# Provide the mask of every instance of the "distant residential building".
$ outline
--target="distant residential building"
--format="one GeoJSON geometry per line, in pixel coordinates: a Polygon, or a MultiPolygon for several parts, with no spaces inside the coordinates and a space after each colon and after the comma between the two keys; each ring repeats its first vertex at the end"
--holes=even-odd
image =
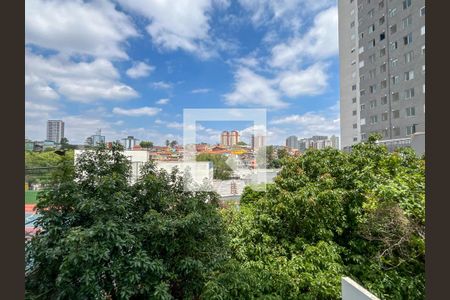
{"type": "Polygon", "coordinates": [[[237,145],[237,144],[240,140],[240,136],[238,131],[234,130],[230,132],[226,131],[223,131],[221,134],[220,144],[223,146],[227,147],[237,145]]]}
{"type": "Polygon", "coordinates": [[[47,138],[46,140],[55,142],[56,143],[60,143],[62,138],[64,138],[64,122],[61,120],[48,120],[47,123],[47,138]]]}
{"type": "Polygon", "coordinates": [[[96,134],[95,134],[91,136],[86,139],[86,144],[90,146],[97,146],[105,143],[105,136],[101,135],[101,129],[99,129],[96,134]]]}
{"type": "Polygon", "coordinates": [[[290,148],[291,149],[297,149],[299,145],[298,144],[298,137],[296,136],[291,136],[286,139],[286,147],[290,148]]]}
{"type": "Polygon", "coordinates": [[[135,146],[137,143],[138,139],[134,138],[134,136],[129,136],[126,138],[122,139],[122,143],[126,151],[127,150],[132,150],[135,146]]]}
{"type": "Polygon", "coordinates": [[[336,149],[340,149],[339,139],[340,138],[334,135],[333,134],[330,138],[331,143],[331,147],[336,149]]]}
{"type": "Polygon", "coordinates": [[[230,139],[230,146],[232,146],[237,145],[237,144],[240,140],[239,132],[235,130],[233,130],[232,132],[231,130],[230,139]]]}
{"type": "Polygon", "coordinates": [[[256,151],[257,150],[265,146],[266,146],[266,136],[258,136],[252,135],[251,138],[251,146],[252,150],[256,151]]]}
{"type": "Polygon", "coordinates": [[[227,131],[223,131],[221,134],[221,140],[220,144],[224,146],[228,146],[230,142],[229,140],[230,136],[229,132],[227,131]]]}

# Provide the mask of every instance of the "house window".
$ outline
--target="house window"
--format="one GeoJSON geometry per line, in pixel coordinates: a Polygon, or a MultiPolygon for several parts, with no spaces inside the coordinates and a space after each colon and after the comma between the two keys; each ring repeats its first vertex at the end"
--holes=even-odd
{"type": "Polygon", "coordinates": [[[360,90],[360,96],[364,96],[365,94],[365,90],[363,89],[364,90],[360,90]]]}
{"type": "Polygon", "coordinates": [[[381,98],[381,103],[382,105],[386,105],[387,103],[387,95],[383,96],[381,98]]]}
{"type": "Polygon", "coordinates": [[[376,124],[378,121],[377,115],[373,115],[375,116],[371,116],[370,119],[370,124],[376,124]]]}
{"type": "Polygon", "coordinates": [[[399,81],[399,76],[397,75],[393,76],[391,76],[392,84],[394,85],[398,83],[399,81]]]}
{"type": "Polygon", "coordinates": [[[373,24],[368,27],[368,32],[369,34],[375,31],[375,25],[373,24]]]}
{"type": "Polygon", "coordinates": [[[394,17],[396,15],[397,11],[397,9],[395,8],[393,8],[389,10],[389,15],[390,17],[394,17]]]}
{"type": "Polygon", "coordinates": [[[425,35],[425,25],[421,27],[421,35],[425,35]]]}
{"type": "Polygon", "coordinates": [[[412,43],[412,33],[409,33],[409,34],[403,37],[403,39],[404,45],[408,45],[412,43]]]}
{"type": "Polygon", "coordinates": [[[369,56],[369,59],[370,63],[373,63],[371,64],[375,63],[376,59],[376,58],[375,54],[373,54],[369,56]]]}
{"type": "Polygon", "coordinates": [[[405,29],[409,26],[412,25],[412,17],[410,14],[409,16],[403,19],[402,18],[402,23],[403,29],[405,29]]]}
{"type": "Polygon", "coordinates": [[[406,129],[406,135],[408,135],[408,136],[413,134],[416,133],[416,125],[414,124],[410,126],[407,126],[406,129]]]}
{"type": "Polygon", "coordinates": [[[370,93],[372,94],[376,92],[377,85],[375,83],[373,86],[372,84],[369,88],[370,93]]]}
{"type": "Polygon", "coordinates": [[[357,86],[356,85],[352,85],[352,91],[355,91],[357,86]]]}
{"type": "Polygon", "coordinates": [[[382,113],[381,118],[382,121],[387,121],[388,119],[388,113],[386,112],[384,113],[382,113]]]}
{"type": "Polygon", "coordinates": [[[365,118],[361,118],[360,120],[360,124],[362,125],[366,125],[365,118]]]}
{"type": "Polygon", "coordinates": [[[404,73],[404,77],[405,81],[411,80],[414,79],[414,71],[409,71],[404,73]]]}
{"type": "Polygon", "coordinates": [[[388,137],[388,129],[383,129],[382,131],[382,135],[384,138],[388,137]]]}
{"type": "Polygon", "coordinates": [[[394,119],[396,119],[400,117],[400,111],[398,110],[393,110],[392,113],[394,119]]]}
{"type": "Polygon", "coordinates": [[[380,49],[380,57],[382,57],[386,55],[386,47],[384,47],[380,49]]]}
{"type": "Polygon", "coordinates": [[[361,75],[360,77],[360,81],[364,81],[365,77],[365,75],[361,75]]]}
{"type": "Polygon", "coordinates": [[[360,35],[360,36],[361,41],[364,37],[364,32],[361,32],[360,35]]]}
{"type": "Polygon", "coordinates": [[[353,141],[356,142],[357,142],[357,137],[353,137],[353,141]]]}
{"type": "Polygon", "coordinates": [[[360,108],[361,111],[365,110],[365,104],[362,104],[360,105],[361,109],[360,108]]]}
{"type": "Polygon", "coordinates": [[[380,85],[382,89],[385,89],[387,86],[387,80],[385,79],[383,80],[382,80],[380,85]]]}
{"type": "Polygon", "coordinates": [[[353,129],[357,129],[357,124],[355,122],[353,125],[353,129]]]}
{"type": "Polygon", "coordinates": [[[399,92],[395,92],[393,93],[392,94],[392,101],[398,101],[400,97],[399,96],[399,92]]]}
{"type": "Polygon", "coordinates": [[[420,10],[420,16],[425,16],[425,7],[422,7],[420,10]]]}
{"type": "Polygon", "coordinates": [[[352,103],[356,103],[357,99],[355,96],[353,99],[352,97],[352,103]]]}
{"type": "Polygon", "coordinates": [[[393,135],[396,136],[400,136],[400,128],[398,127],[394,127],[393,130],[393,135]]]}
{"type": "Polygon", "coordinates": [[[398,49],[398,43],[399,42],[395,41],[390,43],[391,45],[391,49],[393,50],[398,49]]]}
{"type": "Polygon", "coordinates": [[[385,16],[382,16],[379,20],[379,25],[383,25],[385,22],[385,16]]]}
{"type": "Polygon", "coordinates": [[[367,138],[367,134],[366,133],[362,133],[361,135],[361,139],[364,140],[367,138]]]}
{"type": "Polygon", "coordinates": [[[411,5],[411,0],[404,0],[403,3],[403,9],[406,9],[410,7],[411,5]]]}
{"type": "Polygon", "coordinates": [[[352,113],[353,116],[356,116],[357,115],[357,111],[355,110],[353,110],[352,113]]]}
{"type": "Polygon", "coordinates": [[[408,100],[414,97],[414,88],[410,88],[410,89],[405,90],[405,98],[404,96],[405,100],[408,100]]]}
{"type": "Polygon", "coordinates": [[[384,40],[386,35],[385,36],[385,32],[382,32],[380,35],[380,41],[384,40]]]}
{"type": "Polygon", "coordinates": [[[375,78],[376,74],[376,69],[373,69],[369,71],[369,79],[371,79],[375,78]]]}
{"type": "Polygon", "coordinates": [[[382,73],[386,72],[386,63],[383,63],[380,67],[380,73],[382,73]]]}
{"type": "Polygon", "coordinates": [[[371,42],[370,40],[368,46],[369,49],[374,47],[376,43],[374,38],[373,40],[372,38],[371,42]]]}
{"type": "Polygon", "coordinates": [[[395,24],[391,26],[390,27],[390,33],[391,35],[396,33],[397,31],[397,25],[395,24]]]}
{"type": "Polygon", "coordinates": [[[391,60],[391,67],[394,68],[396,67],[398,63],[398,59],[396,58],[392,59],[391,60]]]}
{"type": "Polygon", "coordinates": [[[406,116],[409,117],[415,116],[415,107],[410,107],[406,108],[406,116]]]}
{"type": "Polygon", "coordinates": [[[377,104],[376,100],[371,100],[370,103],[370,108],[374,108],[378,105],[377,104]]]}
{"type": "Polygon", "coordinates": [[[414,56],[414,53],[415,52],[411,51],[409,52],[404,55],[405,63],[409,63],[413,60],[414,56]]]}

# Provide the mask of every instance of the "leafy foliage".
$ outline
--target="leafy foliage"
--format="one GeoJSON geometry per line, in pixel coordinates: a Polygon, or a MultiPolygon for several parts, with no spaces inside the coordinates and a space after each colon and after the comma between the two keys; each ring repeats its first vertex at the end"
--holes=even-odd
{"type": "Polygon", "coordinates": [[[182,181],[175,171],[170,174],[156,170],[153,164],[146,165],[142,171],[142,177],[134,184],[130,183],[130,163],[122,153],[121,145],[113,145],[111,150],[101,147],[81,155],[74,170],[67,165],[61,165],[61,171],[54,181],[53,188],[43,194],[37,206],[40,216],[37,222],[41,230],[27,245],[27,259],[29,267],[26,278],[26,293],[28,299],[171,299],[197,298],[202,290],[207,275],[223,257],[221,250],[224,246],[224,229],[217,207],[217,196],[213,193],[184,191],[182,181]]]}
{"type": "Polygon", "coordinates": [[[216,179],[225,180],[230,179],[232,174],[232,170],[230,166],[226,163],[226,159],[227,159],[224,155],[218,154],[200,153],[202,154],[197,155],[196,160],[197,161],[209,161],[213,163],[213,177],[216,179]]]}

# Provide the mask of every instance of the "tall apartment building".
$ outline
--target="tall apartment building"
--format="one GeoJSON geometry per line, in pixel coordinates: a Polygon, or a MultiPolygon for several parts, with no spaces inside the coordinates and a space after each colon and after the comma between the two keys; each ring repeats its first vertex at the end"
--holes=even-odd
{"type": "Polygon", "coordinates": [[[220,144],[224,146],[232,146],[237,144],[240,140],[239,132],[235,130],[234,129],[231,133],[227,131],[223,131],[221,134],[221,140],[220,144]]]}
{"type": "Polygon", "coordinates": [[[366,139],[373,133],[381,133],[383,140],[406,138],[417,132],[425,132],[425,0],[338,0],[339,20],[340,82],[341,145],[343,149],[366,139]]]}
{"type": "Polygon", "coordinates": [[[60,143],[62,138],[64,138],[64,122],[61,120],[48,120],[47,123],[47,136],[46,140],[48,141],[52,141],[56,143],[60,143]]]}
{"type": "Polygon", "coordinates": [[[265,146],[266,146],[266,136],[254,135],[252,135],[251,138],[251,146],[253,150],[257,150],[265,146]]]}
{"type": "Polygon", "coordinates": [[[297,136],[289,136],[286,140],[286,147],[290,148],[291,149],[298,149],[299,145],[297,136]]]}

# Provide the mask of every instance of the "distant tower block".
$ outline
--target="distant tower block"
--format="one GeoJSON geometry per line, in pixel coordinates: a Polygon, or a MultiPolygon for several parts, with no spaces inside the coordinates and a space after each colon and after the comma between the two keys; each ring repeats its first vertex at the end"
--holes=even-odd
{"type": "Polygon", "coordinates": [[[230,133],[227,131],[223,131],[221,134],[221,145],[224,146],[229,146],[230,144],[230,133]]]}
{"type": "Polygon", "coordinates": [[[232,132],[231,130],[230,144],[231,146],[236,145],[239,141],[239,132],[235,130],[233,130],[232,132]]]}

